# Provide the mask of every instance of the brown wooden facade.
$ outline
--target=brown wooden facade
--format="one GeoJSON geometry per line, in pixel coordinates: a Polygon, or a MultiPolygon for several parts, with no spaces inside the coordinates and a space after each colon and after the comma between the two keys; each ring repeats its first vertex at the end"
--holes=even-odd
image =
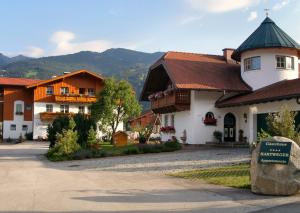
{"type": "Polygon", "coordinates": [[[160,114],[176,112],[182,111],[191,109],[190,108],[190,91],[188,90],[175,90],[161,97],[155,98],[151,100],[151,108],[154,113],[160,114]]]}
{"type": "Polygon", "coordinates": [[[14,104],[16,100],[24,101],[24,107],[23,111],[24,115],[24,121],[32,121],[33,107],[33,94],[32,89],[27,89],[21,86],[5,86],[3,89],[3,116],[3,120],[13,120],[14,118],[14,104]]]}

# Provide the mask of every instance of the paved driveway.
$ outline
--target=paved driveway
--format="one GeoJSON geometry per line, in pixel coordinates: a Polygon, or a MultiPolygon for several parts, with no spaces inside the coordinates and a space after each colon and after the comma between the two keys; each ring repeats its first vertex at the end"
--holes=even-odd
{"type": "Polygon", "coordinates": [[[155,154],[109,158],[105,158],[94,160],[75,161],[56,163],[49,162],[43,156],[47,149],[47,144],[41,143],[25,143],[16,145],[0,145],[0,212],[119,212],[130,213],[189,212],[249,212],[253,211],[274,212],[274,206],[280,206],[279,209],[290,209],[288,213],[298,209],[299,196],[289,197],[267,197],[254,195],[245,190],[240,190],[169,177],[163,174],[172,171],[186,169],[212,166],[222,164],[227,161],[234,163],[240,161],[245,161],[249,160],[248,150],[244,149],[235,150],[231,149],[199,150],[182,151],[174,153],[155,154]]]}

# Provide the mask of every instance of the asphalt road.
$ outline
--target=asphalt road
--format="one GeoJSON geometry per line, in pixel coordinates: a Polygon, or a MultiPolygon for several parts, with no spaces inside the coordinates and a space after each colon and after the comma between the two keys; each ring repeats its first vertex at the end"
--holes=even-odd
{"type": "Polygon", "coordinates": [[[230,150],[204,150],[184,151],[175,153],[155,154],[98,159],[94,160],[74,161],[55,163],[49,162],[43,155],[47,150],[47,143],[31,143],[12,145],[0,145],[0,212],[99,212],[145,213],[178,212],[182,213],[191,212],[220,212],[224,213],[245,212],[292,212],[295,208],[299,210],[299,196],[285,197],[271,197],[255,195],[248,191],[206,184],[200,182],[169,177],[163,173],[181,168],[194,168],[198,165],[204,167],[224,162],[224,155],[233,162],[247,159],[247,154],[242,150],[236,159],[237,152],[230,150]]]}

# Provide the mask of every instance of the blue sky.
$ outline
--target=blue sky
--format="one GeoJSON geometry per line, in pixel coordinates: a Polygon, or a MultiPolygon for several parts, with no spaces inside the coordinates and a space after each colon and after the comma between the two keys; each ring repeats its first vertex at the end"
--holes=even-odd
{"type": "Polygon", "coordinates": [[[16,0],[1,0],[0,12],[1,16],[0,23],[1,28],[0,39],[0,52],[10,56],[22,54],[34,57],[65,54],[86,50],[101,52],[106,49],[120,47],[149,52],[164,51],[172,50],[216,54],[221,54],[222,48],[229,47],[236,48],[258,27],[265,17],[264,8],[270,8],[270,17],[285,31],[294,39],[300,42],[300,0],[294,0],[42,0],[28,0],[24,1],[16,0]]]}

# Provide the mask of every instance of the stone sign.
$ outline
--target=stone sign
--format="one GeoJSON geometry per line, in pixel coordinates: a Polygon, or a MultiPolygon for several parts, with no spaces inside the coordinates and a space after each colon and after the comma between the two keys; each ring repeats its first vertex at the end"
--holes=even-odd
{"type": "Polygon", "coordinates": [[[291,140],[287,138],[281,137],[274,137],[269,140],[259,143],[253,151],[252,154],[250,174],[251,182],[251,188],[252,192],[260,194],[273,195],[292,195],[298,193],[300,189],[300,148],[298,144],[291,140]]]}
{"type": "Polygon", "coordinates": [[[264,141],[262,142],[261,142],[259,155],[258,162],[264,164],[262,163],[284,164],[288,164],[289,162],[291,147],[292,142],[280,142],[268,141],[264,141]]]}

